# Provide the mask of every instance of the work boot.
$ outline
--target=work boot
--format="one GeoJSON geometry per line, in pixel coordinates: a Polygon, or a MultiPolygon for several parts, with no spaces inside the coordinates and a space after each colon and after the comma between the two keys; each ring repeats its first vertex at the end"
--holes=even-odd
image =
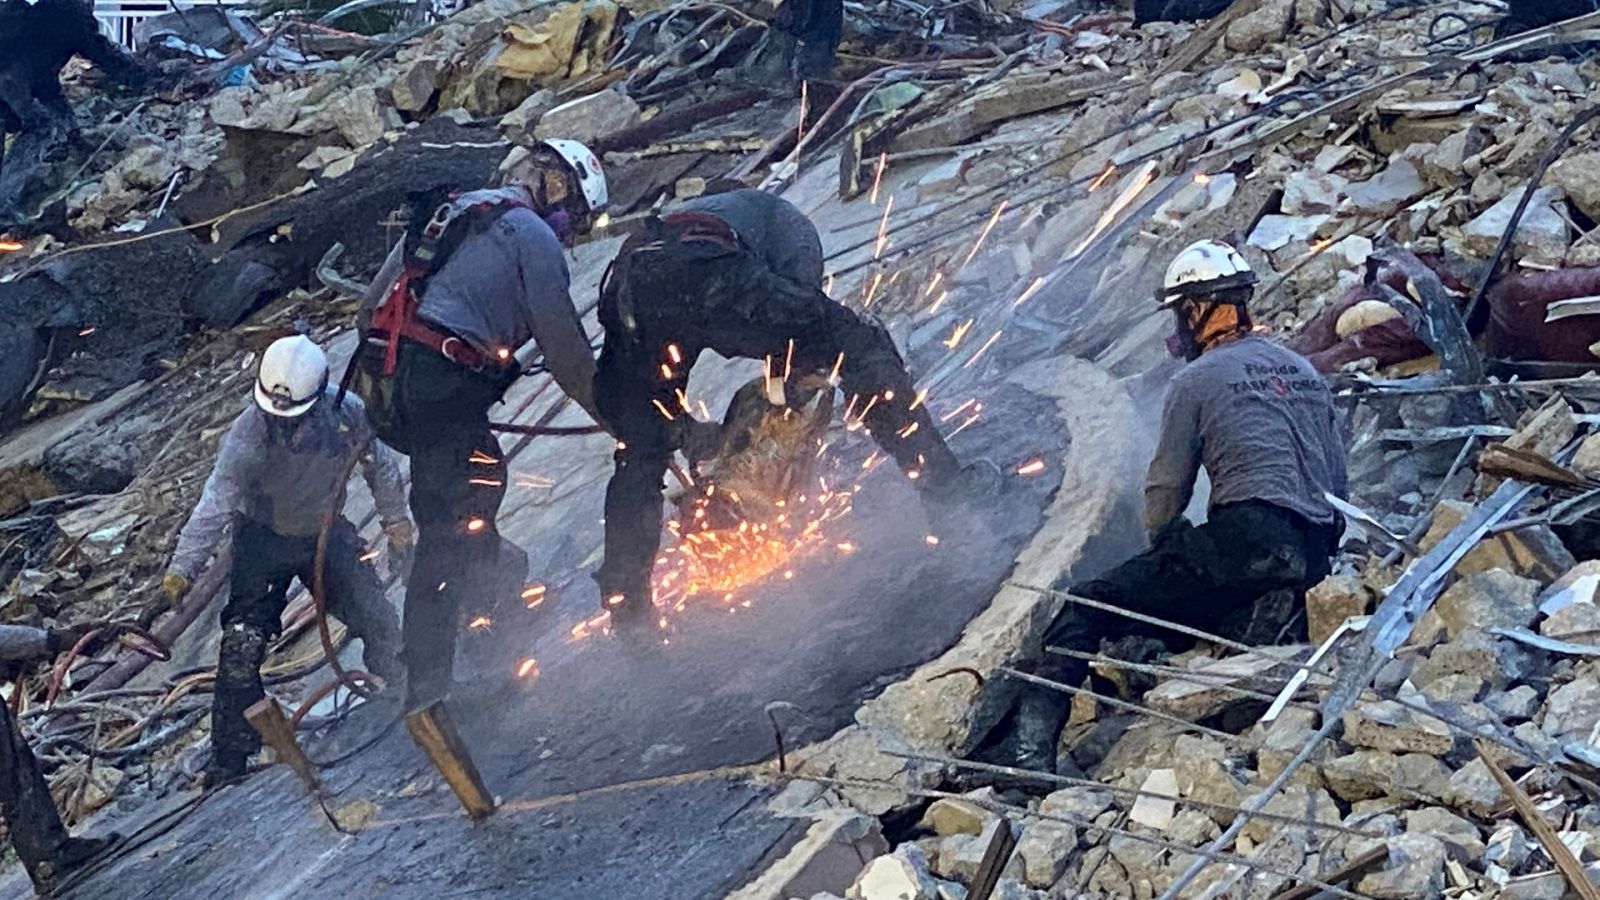
{"type": "Polygon", "coordinates": [[[1056,774],[1061,733],[1070,712],[1070,705],[1064,696],[1057,692],[1029,685],[1024,688],[1017,704],[1008,749],[1011,760],[1008,764],[1018,768],[1050,774],[1056,774]]]}
{"type": "Polygon", "coordinates": [[[235,623],[224,626],[219,655],[212,716],[212,758],[205,769],[204,782],[207,787],[216,787],[243,777],[248,772],[248,759],[261,748],[261,735],[245,720],[244,711],[265,696],[259,672],[267,651],[268,635],[245,623],[235,623]]]}
{"type": "Polygon", "coordinates": [[[30,873],[36,893],[43,897],[51,897],[87,872],[87,868],[97,862],[123,838],[114,832],[103,837],[93,838],[70,838],[58,847],[53,859],[34,867],[30,873]]]}

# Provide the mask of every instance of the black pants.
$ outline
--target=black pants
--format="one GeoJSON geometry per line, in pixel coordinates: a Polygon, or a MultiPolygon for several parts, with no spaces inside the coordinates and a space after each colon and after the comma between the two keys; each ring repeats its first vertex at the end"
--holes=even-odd
{"type": "MultiPolygon", "coordinates": [[[[1257,621],[1257,612],[1268,613],[1267,630],[1276,631],[1285,618],[1258,607],[1275,594],[1303,602],[1304,591],[1330,574],[1330,556],[1336,547],[1339,529],[1336,525],[1319,525],[1274,504],[1252,501],[1213,508],[1206,524],[1197,527],[1181,522],[1158,536],[1150,548],[1099,579],[1076,586],[1060,585],[1056,588],[1121,608],[1249,642],[1264,643],[1276,636],[1262,633],[1257,621]]],[[[1098,651],[1101,639],[1138,635],[1156,638],[1176,653],[1193,646],[1195,641],[1169,629],[1146,625],[1121,616],[1069,603],[1048,627],[1045,644],[1090,653],[1098,651]]],[[[1077,686],[1088,673],[1088,661],[1047,653],[1037,673],[1053,680],[1077,686]]],[[[1283,603],[1285,609],[1297,608],[1299,603],[1283,603]]]]}
{"type": "Polygon", "coordinates": [[[606,338],[596,374],[596,403],[621,442],[605,500],[605,559],[596,577],[604,597],[623,596],[630,608],[648,608],[650,574],[660,543],[663,478],[673,452],[681,446],[682,398],[695,358],[707,348],[729,358],[769,359],[779,374],[788,363],[793,374],[831,371],[837,364],[846,395],[856,395],[853,416],[866,409],[865,423],[876,441],[905,471],[918,473],[918,486],[937,489],[960,468],[923,405],[913,410],[915,387],[897,350],[883,326],[829,299],[820,289],[803,287],[775,274],[750,253],[704,241],[667,241],[656,250],[648,246],[650,239],[640,234],[626,243],[602,291],[599,312],[606,338]]]}
{"type": "Polygon", "coordinates": [[[796,73],[803,79],[825,79],[831,74],[837,49],[842,37],[843,25],[843,0],[788,0],[780,12],[777,22],[782,31],[793,37],[796,43],[796,73]]]}
{"type": "MultiPolygon", "coordinates": [[[[316,537],[285,537],[263,524],[242,518],[235,523],[229,600],[221,613],[222,633],[212,720],[215,771],[229,778],[243,773],[248,757],[260,748],[259,736],[244,718],[244,710],[265,696],[260,671],[269,644],[278,634],[290,584],[297,578],[306,586],[312,585],[316,537]]],[[[380,578],[370,563],[361,559],[367,550],[353,523],[341,518],[330,533],[325,568],[328,612],[343,621],[353,635],[363,639],[365,664],[374,674],[391,681],[402,674],[398,659],[399,623],[384,594],[380,578]]]]}
{"type": "Polygon", "coordinates": [[[368,398],[369,413],[380,438],[409,456],[411,464],[410,507],[418,528],[418,541],[406,593],[403,620],[403,646],[408,678],[408,707],[413,709],[444,697],[449,688],[460,613],[464,601],[492,609],[519,592],[527,569],[526,555],[500,538],[495,521],[506,490],[507,467],[497,439],[489,428],[489,409],[499,401],[516,374],[515,368],[499,373],[473,372],[418,344],[402,340],[394,375],[372,381],[382,396],[368,398]]]}
{"type": "Polygon", "coordinates": [[[7,826],[12,844],[22,862],[37,884],[53,878],[52,868],[60,850],[70,839],[56,808],[36,759],[13,718],[8,704],[0,700],[0,812],[7,826]]]}

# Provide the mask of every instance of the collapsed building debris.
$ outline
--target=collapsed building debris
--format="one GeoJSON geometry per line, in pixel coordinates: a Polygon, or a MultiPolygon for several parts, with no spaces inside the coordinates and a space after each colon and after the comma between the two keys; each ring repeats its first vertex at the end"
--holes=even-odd
{"type": "MultiPolygon", "coordinates": [[[[152,584],[258,350],[302,321],[320,338],[346,332],[353,305],[312,280],[331,243],[348,247],[340,266],[370,275],[402,225],[392,215],[412,191],[485,184],[508,145],[579,135],[601,151],[612,178],[614,225],[725,181],[804,186],[838,196],[833,294],[883,316],[933,388],[966,367],[1044,359],[1067,343],[1129,383],[1148,369],[1160,327],[1141,309],[1156,261],[1193,236],[1234,234],[1263,279],[1258,316],[1331,377],[1348,420],[1355,507],[1338,571],[1306,597],[1311,646],[1265,648],[1214,640],[1197,652],[1151,662],[1097,654],[1095,668],[1119,693],[1081,694],[1064,749],[1088,777],[1036,776],[965,760],[1024,626],[992,639],[980,691],[960,671],[930,687],[896,686],[841,739],[871,748],[872,764],[846,765],[848,747],[813,747],[784,778],[814,779],[819,830],[780,889],[753,878],[741,896],[887,898],[1110,896],[1562,897],[1600,874],[1600,817],[1593,812],[1600,706],[1595,434],[1596,363],[1597,191],[1590,124],[1567,136],[1600,69],[1582,56],[1543,56],[1600,30],[1592,10],[1518,3],[1497,23],[1477,4],[1322,3],[1135,4],[1134,15],[1060,13],[1067,5],[849,8],[837,84],[810,83],[799,96],[765,21],[722,5],[485,1],[439,23],[372,39],[321,25],[259,26],[235,16],[165,18],[144,34],[164,69],[190,72],[193,87],[129,103],[91,96],[81,73],[67,78],[88,142],[105,142],[52,201],[61,226],[7,243],[0,257],[0,421],[27,423],[0,448],[1,618],[82,621],[128,616],[152,584]]],[[[193,775],[205,677],[171,671],[127,689],[150,657],[112,647],[25,682],[12,694],[73,822],[193,775]]],[[[291,606],[268,679],[303,701],[321,664],[307,599],[291,606]]],[[[210,574],[155,636],[192,641],[223,577],[210,574]]],[[[977,418],[978,398],[939,410],[952,428],[977,418]]],[[[1031,608],[1063,601],[1017,583],[1031,608]]],[[[300,712],[314,724],[327,710],[307,700],[300,712]]]]}

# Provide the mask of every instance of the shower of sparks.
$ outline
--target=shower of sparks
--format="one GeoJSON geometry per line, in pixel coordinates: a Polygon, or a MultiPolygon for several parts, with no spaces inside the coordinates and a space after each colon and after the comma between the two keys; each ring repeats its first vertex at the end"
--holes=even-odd
{"type": "Polygon", "coordinates": [[[928,307],[927,312],[930,316],[938,312],[938,311],[950,295],[950,291],[942,291],[932,304],[928,307]]]}
{"type": "Polygon", "coordinates": [[[675,417],[659,399],[652,399],[652,403],[662,416],[669,421],[673,421],[675,417]]]}
{"type": "Polygon", "coordinates": [[[808,82],[802,80],[800,95],[797,130],[797,152],[799,148],[798,145],[805,139],[805,122],[809,109],[809,99],[808,82]]]}
{"type": "Polygon", "coordinates": [[[873,255],[873,259],[879,259],[888,245],[888,223],[894,204],[894,198],[891,194],[887,199],[879,223],[873,255]]]}
{"type": "Polygon", "coordinates": [[[470,621],[468,627],[475,630],[480,630],[490,628],[492,621],[489,616],[480,615],[470,621]]]}
{"type": "Polygon", "coordinates": [[[948,422],[958,417],[976,405],[977,403],[976,398],[970,398],[949,412],[941,416],[939,420],[942,424],[948,422]]]}
{"type": "Polygon", "coordinates": [[[92,326],[81,329],[78,333],[78,336],[83,337],[89,336],[95,333],[97,329],[92,326]]]}
{"type": "Polygon", "coordinates": [[[793,338],[790,338],[787,345],[783,377],[783,381],[787,383],[792,373],[793,358],[795,349],[795,342],[793,338]]]}
{"type": "Polygon", "coordinates": [[[1106,183],[1117,171],[1115,164],[1108,163],[1106,168],[1102,172],[1089,186],[1087,190],[1093,192],[1106,183]]]}
{"type": "Polygon", "coordinates": [[[875,168],[874,177],[869,199],[869,201],[872,205],[876,205],[882,177],[885,170],[887,159],[887,152],[882,152],[879,156],[875,168]]]}
{"type": "Polygon", "coordinates": [[[556,482],[552,479],[534,474],[526,474],[520,473],[515,476],[515,483],[518,487],[534,489],[548,489],[554,487],[556,482]]]}
{"type": "Polygon", "coordinates": [[[941,342],[949,350],[955,350],[973,326],[975,319],[970,318],[955,327],[950,337],[941,342]]]}
{"type": "Polygon", "coordinates": [[[923,293],[924,298],[931,296],[943,280],[943,272],[940,270],[935,270],[932,275],[923,293]]]}
{"type": "Polygon", "coordinates": [[[964,269],[975,258],[989,234],[994,227],[1006,208],[1007,201],[1002,199],[997,205],[994,211],[969,252],[963,261],[960,268],[964,269]]]}
{"type": "Polygon", "coordinates": [[[0,253],[6,253],[20,251],[26,246],[22,243],[10,240],[0,241],[0,253]]]}
{"type": "Polygon", "coordinates": [[[940,540],[938,536],[931,534],[927,534],[924,538],[925,543],[931,546],[936,546],[940,544],[940,540]]]}
{"type": "Polygon", "coordinates": [[[504,482],[500,480],[496,479],[478,477],[468,478],[468,484],[474,486],[497,487],[503,486],[504,482]]]}
{"type": "Polygon", "coordinates": [[[528,609],[532,609],[538,607],[545,599],[547,595],[547,587],[542,584],[533,584],[524,589],[520,594],[528,609]]]}
{"type": "Polygon", "coordinates": [[[1203,172],[1197,172],[1194,177],[1194,182],[1199,185],[1208,185],[1212,180],[1210,176],[1203,172]]]}
{"type": "Polygon", "coordinates": [[[671,364],[676,365],[681,363],[682,359],[681,351],[677,344],[670,342],[667,346],[667,353],[670,360],[671,364]]]}
{"type": "Polygon", "coordinates": [[[1036,294],[1044,285],[1046,281],[1045,276],[1039,276],[1034,279],[1014,302],[1012,308],[1016,308],[1036,294]]]}
{"type": "Polygon", "coordinates": [[[1018,475],[1029,476],[1036,475],[1042,473],[1046,467],[1045,462],[1040,458],[1035,457],[1021,464],[1016,471],[1018,475]]]}
{"type": "Polygon", "coordinates": [[[840,382],[840,375],[845,356],[844,352],[840,352],[837,357],[828,377],[829,383],[834,386],[838,386],[840,382]]]}
{"type": "Polygon", "coordinates": [[[473,464],[488,465],[493,465],[498,463],[500,460],[479,450],[475,450],[469,458],[469,462],[473,464]]]}
{"type": "Polygon", "coordinates": [[[370,562],[376,559],[380,555],[380,551],[376,549],[372,549],[360,556],[360,561],[365,562],[370,562]]]}
{"type": "Polygon", "coordinates": [[[487,526],[487,522],[482,518],[475,517],[468,520],[466,524],[466,530],[470,533],[477,533],[483,531],[487,526]]]}
{"type": "Polygon", "coordinates": [[[540,665],[536,659],[530,657],[522,660],[517,667],[517,677],[525,679],[536,680],[541,673],[540,665]]]}
{"type": "Polygon", "coordinates": [[[673,370],[671,368],[669,364],[662,364],[660,367],[660,371],[664,380],[672,380],[674,376],[673,370]]]}
{"type": "Polygon", "coordinates": [[[963,364],[963,368],[969,368],[973,366],[984,353],[990,349],[1001,336],[1003,331],[998,329],[990,338],[985,341],[966,363],[963,364]]]}

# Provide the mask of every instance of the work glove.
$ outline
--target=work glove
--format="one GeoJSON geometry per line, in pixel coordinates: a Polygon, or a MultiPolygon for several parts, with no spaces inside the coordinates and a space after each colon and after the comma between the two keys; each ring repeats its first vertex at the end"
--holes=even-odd
{"type": "Polygon", "coordinates": [[[410,567],[411,556],[415,541],[415,535],[412,523],[406,519],[400,519],[383,525],[383,531],[387,539],[389,552],[387,566],[389,575],[393,578],[403,578],[410,567]]]}
{"type": "Polygon", "coordinates": [[[694,465],[712,459],[722,449],[723,427],[721,423],[701,421],[686,417],[681,420],[679,439],[683,454],[690,464],[694,465]]]}
{"type": "Polygon", "coordinates": [[[187,577],[177,572],[167,572],[162,579],[160,596],[140,613],[137,623],[140,628],[147,631],[151,628],[158,617],[174,608],[177,604],[189,591],[191,584],[187,577]]]}

